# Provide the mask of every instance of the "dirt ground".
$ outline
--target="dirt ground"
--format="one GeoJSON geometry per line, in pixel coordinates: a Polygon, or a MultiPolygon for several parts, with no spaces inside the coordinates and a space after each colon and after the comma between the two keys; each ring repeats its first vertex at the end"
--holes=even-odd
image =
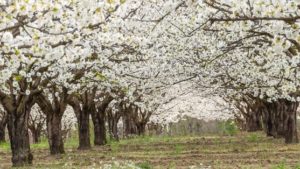
{"type": "MultiPolygon", "coordinates": [[[[182,169],[195,168],[200,169],[209,168],[224,169],[235,168],[256,169],[260,168],[283,169],[300,169],[300,144],[289,145],[285,145],[283,141],[279,139],[267,138],[261,133],[240,133],[234,137],[224,136],[173,137],[147,137],[124,140],[117,142],[112,142],[108,145],[100,147],[94,147],[88,151],[78,151],[75,146],[66,148],[66,154],[58,156],[50,156],[47,148],[33,148],[34,162],[33,166],[23,168],[78,168],[82,169],[97,168],[105,168],[103,164],[114,164],[111,168],[120,168],[125,166],[121,162],[130,162],[143,169],[149,169],[153,168],[164,169],[182,169]],[[116,165],[113,163],[121,163],[116,165]]],[[[2,147],[0,147],[0,169],[10,168],[11,164],[10,160],[11,158],[10,152],[2,147]]],[[[133,168],[129,166],[128,169],[133,168]]]]}

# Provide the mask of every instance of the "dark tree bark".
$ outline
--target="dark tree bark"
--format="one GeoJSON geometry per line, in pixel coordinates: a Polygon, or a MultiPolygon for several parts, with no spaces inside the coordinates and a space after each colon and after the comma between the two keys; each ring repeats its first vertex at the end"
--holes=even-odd
{"type": "Polygon", "coordinates": [[[296,102],[292,102],[287,100],[282,99],[275,102],[269,103],[264,103],[263,118],[263,119],[265,130],[268,136],[272,136],[275,138],[285,138],[285,142],[288,144],[293,143],[297,143],[299,142],[297,130],[297,109],[300,103],[296,102]]]}
{"type": "Polygon", "coordinates": [[[78,149],[82,150],[89,149],[91,148],[90,139],[89,121],[89,112],[84,109],[79,115],[78,123],[79,129],[78,127],[79,137],[79,145],[78,149]]]}
{"type": "Polygon", "coordinates": [[[32,135],[33,143],[36,144],[40,142],[41,130],[37,130],[36,128],[30,128],[29,126],[30,131],[32,135]]]}
{"type": "Polygon", "coordinates": [[[133,112],[131,111],[133,111],[131,107],[129,107],[124,110],[124,113],[122,117],[124,125],[124,133],[125,137],[128,137],[132,135],[136,135],[138,134],[138,130],[136,124],[135,126],[134,118],[131,116],[133,116],[133,112]]]}
{"type": "Polygon", "coordinates": [[[119,141],[118,128],[118,123],[119,119],[114,119],[114,120],[110,122],[112,122],[111,131],[112,132],[110,132],[112,137],[114,140],[119,141]]]}
{"type": "Polygon", "coordinates": [[[24,166],[26,165],[30,165],[32,164],[33,156],[31,152],[30,147],[28,131],[28,121],[30,112],[33,105],[33,100],[28,96],[20,96],[17,101],[14,101],[7,97],[1,99],[4,107],[8,113],[8,128],[11,147],[12,153],[12,162],[14,167],[24,166]]]}
{"type": "Polygon", "coordinates": [[[115,103],[117,104],[113,105],[115,108],[116,109],[120,110],[118,111],[120,112],[114,112],[112,111],[112,107],[107,108],[106,111],[107,118],[109,130],[110,137],[112,140],[119,141],[118,128],[118,123],[121,117],[121,113],[122,109],[121,108],[120,103],[115,103]]]}
{"type": "Polygon", "coordinates": [[[246,123],[246,130],[249,132],[254,132],[262,130],[261,115],[260,111],[258,110],[251,112],[248,113],[248,116],[245,117],[246,123]]]}
{"type": "MultiPolygon", "coordinates": [[[[40,139],[41,133],[38,131],[34,131],[36,132],[32,132],[33,140],[34,145],[35,144],[40,143],[40,139]]],[[[31,131],[32,131],[32,130],[31,129],[31,131]]]]}
{"type": "Polygon", "coordinates": [[[127,116],[127,117],[124,118],[125,130],[125,136],[128,137],[132,135],[137,135],[138,133],[137,127],[136,126],[134,122],[131,118],[127,116]]]}
{"type": "Polygon", "coordinates": [[[143,123],[138,123],[136,124],[138,132],[138,136],[139,134],[140,136],[145,134],[146,128],[146,123],[142,122],[143,123]]]}
{"type": "Polygon", "coordinates": [[[136,126],[137,130],[137,134],[140,135],[144,135],[146,130],[146,126],[152,113],[148,111],[142,111],[139,107],[135,106],[133,106],[133,108],[131,110],[131,117],[133,121],[136,126]]]}
{"type": "Polygon", "coordinates": [[[91,112],[92,116],[92,119],[94,127],[94,145],[105,145],[107,141],[106,140],[106,135],[105,118],[105,111],[109,104],[113,99],[112,97],[108,96],[97,106],[95,104],[92,106],[96,106],[95,110],[91,112]]]}
{"type": "Polygon", "coordinates": [[[272,116],[271,112],[267,110],[264,110],[262,114],[263,122],[263,127],[265,132],[267,136],[277,138],[275,137],[279,137],[276,135],[278,135],[276,130],[275,127],[274,120],[272,120],[271,116],[272,118],[272,116]]]}
{"type": "Polygon", "coordinates": [[[65,153],[63,139],[61,125],[62,115],[56,112],[54,112],[50,114],[47,114],[47,133],[50,150],[50,154],[54,155],[59,154],[61,154],[65,153]]]}
{"type": "Polygon", "coordinates": [[[281,101],[277,101],[275,102],[270,103],[268,102],[264,102],[263,117],[265,131],[267,135],[267,136],[271,136],[275,138],[281,138],[285,136],[284,125],[284,118],[285,110],[281,109],[281,108],[283,104],[281,101]]]}
{"type": "Polygon", "coordinates": [[[8,117],[7,118],[7,113],[5,112],[0,112],[2,114],[0,120],[0,142],[4,142],[6,141],[5,138],[5,133],[6,135],[5,131],[7,123],[8,117]]]}
{"type": "Polygon", "coordinates": [[[98,112],[97,114],[93,114],[92,117],[94,128],[94,145],[105,145],[107,141],[106,140],[106,135],[105,118],[105,113],[103,112],[98,112]]]}
{"type": "Polygon", "coordinates": [[[90,127],[89,123],[90,117],[89,119],[90,113],[90,112],[94,111],[94,107],[92,106],[91,105],[92,99],[93,97],[88,94],[90,93],[86,92],[85,93],[80,96],[81,97],[74,96],[73,95],[71,99],[69,99],[69,104],[72,106],[77,118],[78,124],[79,144],[78,150],[86,150],[91,148],[90,139],[90,127]]]}
{"type": "Polygon", "coordinates": [[[299,105],[299,103],[291,102],[285,102],[285,105],[286,113],[284,117],[285,135],[285,143],[289,144],[292,143],[299,143],[299,140],[297,130],[297,109],[299,105]]]}
{"type": "Polygon", "coordinates": [[[127,108],[126,109],[124,115],[123,114],[125,129],[125,136],[127,137],[130,135],[144,135],[146,130],[146,126],[148,122],[151,115],[151,112],[142,112],[139,107],[132,105],[131,105],[127,108]]]}
{"type": "Polygon", "coordinates": [[[40,142],[40,140],[41,135],[43,128],[44,123],[45,125],[46,119],[46,118],[40,110],[36,108],[35,110],[36,115],[34,116],[31,114],[29,117],[28,127],[32,135],[34,145],[35,144],[40,142]]]}
{"type": "Polygon", "coordinates": [[[18,166],[22,166],[30,164],[32,164],[33,156],[31,153],[30,148],[27,124],[28,115],[30,112],[30,110],[26,110],[26,111],[21,113],[17,112],[13,113],[9,113],[9,119],[8,126],[11,143],[12,155],[13,155],[12,160],[13,166],[17,167],[18,166]],[[19,114],[21,115],[20,118],[18,118],[19,114]]]}
{"type": "Polygon", "coordinates": [[[6,141],[5,138],[5,127],[7,126],[4,126],[0,125],[0,142],[5,142],[6,141]]]}
{"type": "Polygon", "coordinates": [[[41,94],[37,96],[37,102],[42,111],[46,116],[47,130],[47,134],[50,151],[50,155],[64,154],[65,152],[64,148],[63,135],[62,127],[61,123],[63,115],[65,111],[66,110],[68,97],[67,90],[65,89],[59,94],[60,98],[59,100],[55,94],[56,90],[52,88],[52,95],[53,101],[51,102],[48,98],[47,96],[41,94]]]}
{"type": "Polygon", "coordinates": [[[110,137],[112,140],[119,141],[118,128],[118,126],[117,126],[119,118],[112,115],[108,115],[108,124],[110,137]]]}
{"type": "Polygon", "coordinates": [[[262,111],[260,106],[260,102],[258,102],[256,98],[246,97],[245,95],[245,97],[238,99],[233,98],[231,101],[233,102],[238,111],[235,115],[236,120],[242,129],[247,131],[250,132],[254,132],[262,130],[262,118],[261,120],[262,115],[262,111]]]}

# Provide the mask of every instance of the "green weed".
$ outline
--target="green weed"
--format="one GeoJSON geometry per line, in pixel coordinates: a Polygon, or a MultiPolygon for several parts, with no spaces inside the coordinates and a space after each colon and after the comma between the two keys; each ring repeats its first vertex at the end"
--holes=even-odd
{"type": "Polygon", "coordinates": [[[228,120],[225,122],[221,122],[219,127],[223,134],[227,135],[232,136],[236,135],[238,132],[239,131],[237,126],[236,125],[233,120],[228,120]]]}
{"type": "Polygon", "coordinates": [[[120,146],[118,142],[114,141],[112,141],[111,143],[110,141],[110,146],[112,153],[117,153],[119,150],[120,146]]]}
{"type": "Polygon", "coordinates": [[[259,140],[259,136],[255,133],[251,133],[248,137],[247,135],[247,140],[250,142],[258,142],[259,140]]]}
{"type": "Polygon", "coordinates": [[[153,168],[150,163],[146,162],[141,162],[143,163],[139,163],[136,165],[142,169],[152,169],[153,168]]]}
{"type": "Polygon", "coordinates": [[[272,168],[275,169],[286,169],[286,166],[284,162],[283,162],[279,164],[272,168]]]}
{"type": "Polygon", "coordinates": [[[175,153],[174,151],[175,155],[179,155],[183,150],[183,146],[179,144],[176,144],[175,147],[175,153]]]}

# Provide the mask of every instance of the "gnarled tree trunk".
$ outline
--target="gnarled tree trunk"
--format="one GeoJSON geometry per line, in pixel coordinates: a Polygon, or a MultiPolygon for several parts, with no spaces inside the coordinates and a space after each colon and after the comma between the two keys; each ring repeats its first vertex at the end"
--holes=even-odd
{"type": "Polygon", "coordinates": [[[136,124],[138,133],[139,136],[140,134],[140,136],[145,134],[146,128],[146,123],[141,122],[136,124]]]}
{"type": "Polygon", "coordinates": [[[297,109],[299,105],[299,103],[295,102],[287,102],[286,100],[285,105],[285,112],[286,112],[284,116],[284,121],[285,139],[285,143],[289,144],[292,143],[299,143],[299,140],[297,130],[297,109]]]}
{"type": "Polygon", "coordinates": [[[118,126],[117,126],[119,118],[114,116],[108,116],[108,124],[110,137],[112,140],[119,141],[118,128],[118,126]]]}
{"type": "Polygon", "coordinates": [[[94,145],[105,145],[107,141],[106,140],[106,129],[105,124],[106,120],[105,115],[105,111],[109,104],[113,99],[112,97],[108,95],[105,98],[100,104],[96,106],[96,105],[93,101],[91,105],[91,106],[95,107],[93,111],[91,112],[93,124],[94,126],[94,145]]]}
{"type": "Polygon", "coordinates": [[[152,113],[149,111],[142,111],[141,108],[132,105],[131,111],[130,115],[131,115],[130,117],[133,121],[135,125],[137,130],[137,134],[140,135],[144,135],[146,130],[146,124],[147,124],[152,113]]]}
{"type": "MultiPolygon", "coordinates": [[[[61,154],[65,153],[63,139],[63,134],[61,122],[62,121],[62,117],[66,109],[67,105],[67,101],[68,97],[67,92],[65,89],[64,91],[60,93],[60,99],[59,99],[53,94],[53,101],[51,102],[48,98],[47,96],[41,94],[37,96],[37,102],[39,106],[43,112],[46,116],[47,132],[48,141],[50,150],[50,154],[53,155],[61,154]]],[[[56,93],[55,89],[53,89],[53,93],[56,93]]]]}
{"type": "Polygon", "coordinates": [[[35,144],[40,142],[40,139],[44,124],[46,124],[46,116],[41,112],[39,108],[35,107],[34,109],[35,111],[35,115],[32,115],[32,113],[29,117],[28,127],[30,130],[31,136],[33,139],[33,143],[35,143],[35,144]]]}
{"type": "Polygon", "coordinates": [[[264,125],[267,136],[272,136],[275,138],[280,138],[284,137],[285,133],[284,128],[284,118],[285,110],[282,109],[282,107],[284,104],[284,103],[280,101],[278,101],[270,103],[266,102],[264,103],[263,116],[264,125]]]}
{"type": "Polygon", "coordinates": [[[7,113],[4,109],[3,112],[1,109],[0,114],[0,142],[4,142],[6,141],[5,138],[5,132],[7,131],[5,131],[7,124],[8,118],[7,113]]]}
{"type": "Polygon", "coordinates": [[[5,125],[1,124],[0,125],[0,142],[5,142],[6,141],[5,138],[5,133],[6,123],[5,125]]]}
{"type": "Polygon", "coordinates": [[[121,117],[121,111],[123,111],[120,103],[118,101],[111,106],[114,106],[114,109],[118,110],[117,111],[113,111],[113,107],[106,108],[106,112],[109,130],[110,138],[113,140],[119,141],[118,128],[118,123],[121,117]]]}
{"type": "Polygon", "coordinates": [[[124,121],[123,119],[124,127],[124,133],[126,137],[130,137],[129,136],[138,134],[137,128],[135,124],[134,125],[134,121],[129,117],[131,116],[127,115],[123,117],[124,121]]]}
{"type": "Polygon", "coordinates": [[[261,120],[262,115],[262,111],[260,106],[260,102],[255,98],[246,96],[238,99],[233,97],[233,99],[229,99],[229,101],[233,102],[234,106],[236,107],[238,111],[235,113],[235,117],[238,125],[244,130],[248,131],[249,132],[253,132],[257,131],[262,130],[262,118],[261,120]]]}
{"type": "Polygon", "coordinates": [[[8,116],[8,128],[11,146],[12,154],[12,162],[14,167],[16,167],[28,165],[32,164],[33,156],[31,153],[29,140],[28,129],[28,120],[30,112],[32,105],[26,104],[26,101],[22,101],[19,105],[12,109],[14,111],[9,111],[8,116]]]}
{"type": "Polygon", "coordinates": [[[47,114],[47,126],[48,140],[50,149],[50,153],[53,155],[57,154],[61,154],[65,153],[64,148],[63,138],[62,135],[61,122],[62,118],[61,114],[57,113],[58,112],[55,112],[47,114]]]}
{"type": "Polygon", "coordinates": [[[74,96],[72,97],[68,100],[70,105],[71,105],[76,115],[78,123],[79,144],[78,150],[86,150],[91,148],[90,139],[90,131],[89,120],[90,120],[89,116],[91,111],[93,111],[93,107],[90,106],[90,98],[88,92],[85,92],[85,93],[80,96],[82,97],[74,96]]]}
{"type": "Polygon", "coordinates": [[[89,119],[89,113],[85,108],[83,112],[82,110],[79,114],[78,123],[79,141],[79,145],[78,149],[82,150],[89,149],[91,148],[90,139],[89,119]]]}
{"type": "Polygon", "coordinates": [[[103,111],[99,112],[96,112],[92,114],[92,118],[94,127],[94,145],[105,145],[106,143],[106,135],[105,118],[105,112],[103,111]]]}
{"type": "Polygon", "coordinates": [[[33,143],[35,144],[40,143],[40,141],[41,131],[39,130],[34,130],[30,129],[31,133],[32,133],[33,143]]]}
{"type": "Polygon", "coordinates": [[[298,143],[299,141],[297,133],[297,109],[300,103],[296,102],[292,102],[287,100],[282,99],[275,102],[269,103],[264,103],[263,115],[263,119],[265,130],[268,136],[272,136],[275,138],[285,138],[285,141],[287,144],[292,143],[298,143]]]}
{"type": "Polygon", "coordinates": [[[261,114],[258,109],[257,111],[252,112],[248,112],[247,116],[245,116],[246,126],[246,130],[249,132],[254,132],[262,130],[261,115],[261,114]]]}
{"type": "Polygon", "coordinates": [[[267,109],[265,110],[264,110],[262,114],[263,120],[263,126],[264,130],[267,135],[267,136],[271,136],[275,138],[279,138],[279,136],[276,129],[276,123],[274,117],[274,115],[272,115],[272,111],[267,109]]]}
{"type": "Polygon", "coordinates": [[[128,137],[132,135],[136,135],[138,134],[138,130],[136,125],[135,124],[133,116],[132,118],[133,114],[133,110],[131,106],[125,109],[122,117],[124,125],[124,133],[125,137],[128,137]]]}

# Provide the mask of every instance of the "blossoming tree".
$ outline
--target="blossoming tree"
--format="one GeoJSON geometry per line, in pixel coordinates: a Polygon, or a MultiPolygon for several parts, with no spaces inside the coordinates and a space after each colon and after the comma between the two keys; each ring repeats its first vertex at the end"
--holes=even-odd
{"type": "Polygon", "coordinates": [[[183,12],[185,18],[190,20],[179,27],[186,40],[192,43],[188,44],[190,56],[182,55],[181,57],[186,57],[194,68],[188,71],[196,73],[201,80],[200,85],[208,89],[218,90],[221,95],[234,96],[238,98],[246,96],[259,102],[263,111],[264,116],[268,122],[264,124],[276,133],[275,135],[280,135],[284,137],[287,143],[298,142],[296,126],[296,111],[298,106],[299,96],[299,31],[298,27],[299,13],[299,3],[296,1],[243,1],[225,0],[215,1],[206,0],[193,3],[190,7],[190,11],[195,11],[188,14],[183,12]]]}
{"type": "MultiPolygon", "coordinates": [[[[1,82],[0,97],[4,108],[8,113],[8,126],[11,145],[13,155],[12,160],[14,166],[20,166],[32,163],[32,155],[30,151],[28,135],[28,119],[31,107],[34,105],[36,96],[42,92],[43,88],[50,84],[51,80],[55,79],[60,75],[65,74],[66,79],[68,79],[68,70],[62,68],[75,63],[90,56],[93,51],[92,46],[85,40],[89,35],[91,31],[90,27],[102,21],[101,8],[104,5],[96,1],[33,1],[35,0],[26,1],[16,0],[1,7],[1,22],[0,26],[1,40],[1,56],[0,60],[1,74],[1,82]]],[[[78,68],[83,65],[77,64],[78,68]]]]}

